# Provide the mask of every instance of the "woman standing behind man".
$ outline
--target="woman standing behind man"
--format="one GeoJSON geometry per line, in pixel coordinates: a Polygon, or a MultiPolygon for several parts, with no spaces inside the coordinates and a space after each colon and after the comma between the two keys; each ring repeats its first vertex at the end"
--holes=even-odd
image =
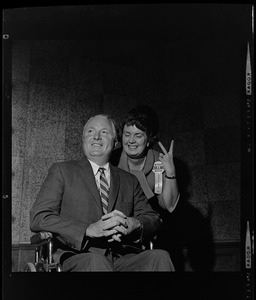
{"type": "Polygon", "coordinates": [[[168,152],[160,141],[158,143],[163,153],[161,153],[153,149],[153,145],[157,142],[158,127],[158,119],[156,113],[148,106],[141,105],[131,110],[125,118],[121,126],[122,132],[122,147],[113,151],[112,159],[112,163],[122,169],[134,174],[138,179],[144,192],[153,208],[159,212],[164,211],[173,212],[179,200],[179,192],[176,178],[175,167],[173,159],[173,150],[174,142],[172,139],[168,152]]]}

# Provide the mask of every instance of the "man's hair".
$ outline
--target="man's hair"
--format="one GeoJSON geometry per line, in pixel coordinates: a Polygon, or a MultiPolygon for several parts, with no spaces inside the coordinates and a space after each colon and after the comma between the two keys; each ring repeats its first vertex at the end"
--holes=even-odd
{"type": "Polygon", "coordinates": [[[97,114],[89,118],[85,125],[84,126],[83,131],[83,135],[84,137],[84,132],[87,125],[90,121],[92,119],[95,117],[100,116],[106,117],[110,122],[112,124],[112,128],[115,136],[115,140],[119,140],[119,130],[117,124],[117,123],[110,115],[101,113],[99,114],[97,114]]]}

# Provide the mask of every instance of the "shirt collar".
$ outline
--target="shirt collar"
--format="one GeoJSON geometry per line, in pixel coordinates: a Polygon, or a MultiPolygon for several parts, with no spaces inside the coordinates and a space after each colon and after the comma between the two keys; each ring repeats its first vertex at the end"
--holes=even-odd
{"type": "Polygon", "coordinates": [[[88,159],[88,161],[89,161],[91,165],[93,170],[93,171],[95,177],[97,173],[99,168],[102,167],[107,171],[105,172],[109,172],[109,163],[105,164],[107,165],[101,166],[100,166],[88,159]]]}

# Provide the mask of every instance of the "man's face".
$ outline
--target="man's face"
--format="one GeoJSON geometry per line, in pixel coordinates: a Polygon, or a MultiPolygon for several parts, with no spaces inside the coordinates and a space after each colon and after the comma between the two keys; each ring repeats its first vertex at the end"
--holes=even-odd
{"type": "Polygon", "coordinates": [[[148,145],[148,140],[147,136],[145,132],[139,129],[134,125],[133,126],[129,126],[125,125],[123,131],[122,140],[123,148],[128,156],[132,157],[133,158],[139,158],[143,156],[145,150],[148,145]]]}
{"type": "Polygon", "coordinates": [[[98,162],[99,158],[102,162],[107,162],[110,155],[114,146],[115,140],[115,133],[112,124],[107,117],[103,116],[96,116],[89,120],[85,126],[83,134],[83,147],[84,153],[88,159],[98,162]]]}

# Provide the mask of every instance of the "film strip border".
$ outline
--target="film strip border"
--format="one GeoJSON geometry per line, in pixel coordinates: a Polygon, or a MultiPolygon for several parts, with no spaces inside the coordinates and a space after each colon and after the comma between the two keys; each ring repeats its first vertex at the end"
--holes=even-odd
{"type": "Polygon", "coordinates": [[[241,225],[242,231],[241,235],[243,248],[241,254],[245,256],[241,258],[244,283],[244,299],[251,300],[254,296],[254,271],[253,267],[254,263],[254,226],[253,203],[253,159],[254,147],[253,131],[254,127],[253,110],[254,103],[253,102],[252,69],[252,53],[249,41],[247,45],[245,79],[245,102],[243,102],[242,112],[245,123],[242,129],[242,145],[243,149],[242,154],[242,165],[243,170],[241,175],[242,179],[242,220],[241,225]]]}

